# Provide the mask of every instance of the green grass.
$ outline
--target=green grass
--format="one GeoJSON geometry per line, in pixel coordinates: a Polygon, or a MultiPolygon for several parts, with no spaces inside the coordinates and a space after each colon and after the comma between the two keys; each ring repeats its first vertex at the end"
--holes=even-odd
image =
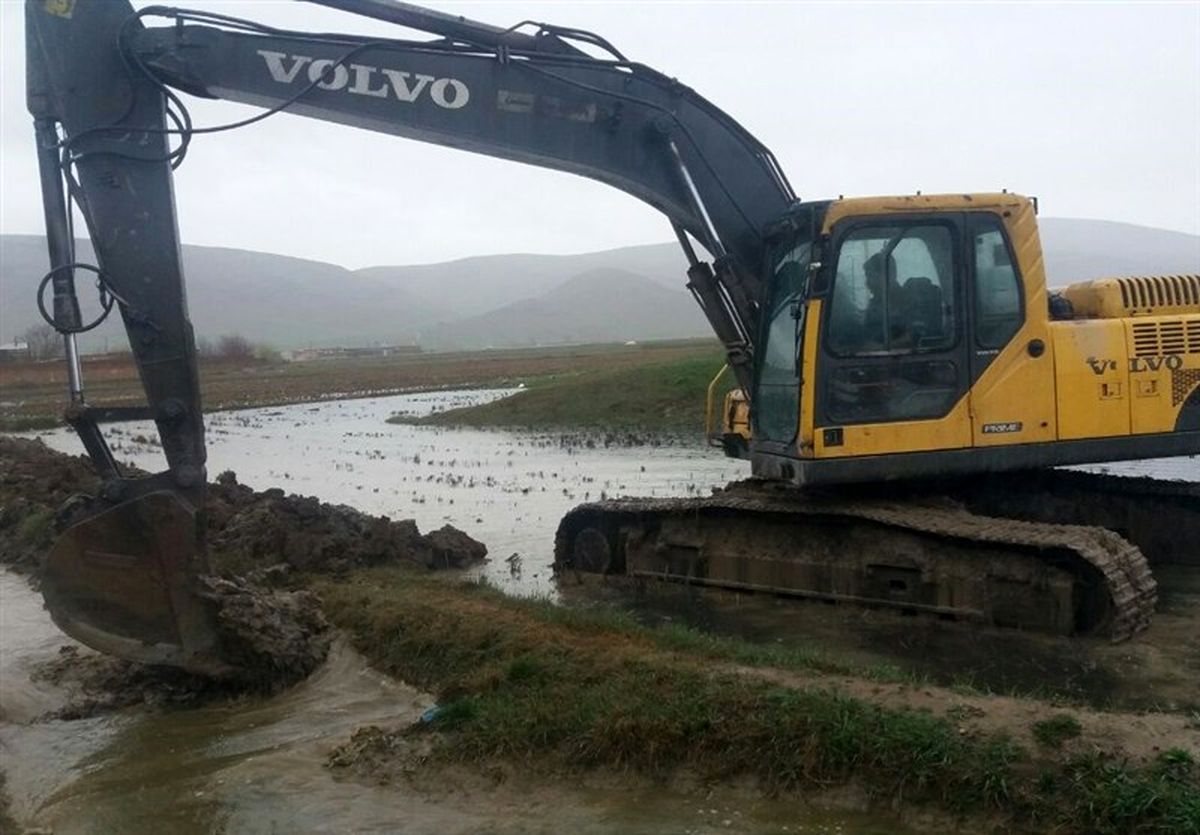
{"type": "Polygon", "coordinates": [[[452,584],[397,569],[376,569],[356,574],[347,582],[314,581],[329,616],[378,667],[435,693],[442,709],[433,725],[444,733],[435,756],[460,763],[502,758],[550,771],[601,766],[662,777],[683,768],[713,780],[753,774],[771,792],[820,787],[854,780],[880,801],[928,802],[957,813],[997,814],[1035,829],[1053,825],[1066,832],[1190,832],[1198,791],[1191,764],[1180,759],[1146,769],[1098,760],[1061,761],[1053,754],[1026,751],[1007,737],[963,735],[954,724],[929,713],[880,707],[822,686],[787,686],[733,671],[733,665],[779,665],[819,671],[835,664],[819,657],[701,636],[687,630],[650,628],[612,611],[563,609],[542,601],[512,600],[481,584],[452,584]]]}
{"type": "Polygon", "coordinates": [[[534,381],[529,389],[492,403],[442,412],[415,422],[444,425],[538,428],[584,428],[604,430],[703,431],[706,388],[725,362],[722,353],[706,347],[698,350],[694,357],[612,370],[594,370],[534,381]]]}
{"type": "Polygon", "coordinates": [[[1176,835],[1197,835],[1200,831],[1200,794],[1196,782],[1197,766],[1191,754],[1174,748],[1160,754],[1149,768],[1134,770],[1123,763],[1095,754],[1077,758],[1068,763],[1057,791],[1050,790],[1051,796],[1065,801],[1068,805],[1060,810],[1059,817],[1064,820],[1079,819],[1081,830],[1100,835],[1125,835],[1129,833],[1172,833],[1176,835]]]}
{"type": "Polygon", "coordinates": [[[62,418],[58,416],[48,415],[31,415],[27,416],[15,415],[0,415],[0,432],[22,432],[56,428],[64,425],[62,418]]]}
{"type": "Polygon", "coordinates": [[[1037,721],[1032,728],[1032,734],[1039,744],[1051,748],[1061,748],[1065,741],[1078,737],[1082,731],[1081,725],[1074,717],[1067,714],[1060,714],[1048,719],[1037,721]]]}
{"type": "Polygon", "coordinates": [[[54,513],[48,509],[33,510],[23,517],[18,525],[16,535],[18,541],[28,546],[43,545],[49,545],[52,539],[54,513]]]}

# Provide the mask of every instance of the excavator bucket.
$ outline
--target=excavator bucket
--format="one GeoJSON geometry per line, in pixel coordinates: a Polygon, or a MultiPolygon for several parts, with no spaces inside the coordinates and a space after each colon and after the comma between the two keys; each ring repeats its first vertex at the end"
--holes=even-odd
{"type": "Polygon", "coordinates": [[[199,578],[207,570],[196,510],[175,493],[158,490],[86,515],[64,531],[45,560],[41,586],[45,602],[54,622],[67,634],[98,651],[141,663],[173,666],[209,676],[226,677],[235,671],[220,659],[215,604],[201,593],[199,578]]]}

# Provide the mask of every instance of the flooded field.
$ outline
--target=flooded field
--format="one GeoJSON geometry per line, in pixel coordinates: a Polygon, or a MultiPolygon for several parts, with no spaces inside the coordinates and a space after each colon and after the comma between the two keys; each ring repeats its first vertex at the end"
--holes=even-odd
{"type": "MultiPolygon", "coordinates": [[[[681,496],[701,492],[749,474],[748,463],[724,458],[719,451],[702,447],[697,437],[641,445],[636,437],[597,434],[531,434],[388,424],[385,419],[394,414],[413,416],[492,400],[510,393],[507,389],[429,393],[220,413],[207,417],[208,468],[211,479],[224,470],[235,470],[239,482],[259,490],[275,487],[334,503],[345,503],[367,513],[414,519],[424,531],[450,523],[488,545],[490,559],[481,572],[506,591],[523,594],[553,594],[550,572],[554,533],[559,517],[577,503],[617,495],[681,496]]],[[[150,471],[164,468],[160,449],[145,441],[156,438],[152,424],[121,424],[110,437],[118,458],[150,471]]],[[[82,451],[76,436],[66,429],[38,434],[50,447],[76,455],[82,451]]]]}
{"type": "MultiPolygon", "coordinates": [[[[745,792],[652,788],[633,792],[573,781],[570,785],[529,787],[510,779],[503,786],[465,774],[460,785],[366,786],[334,777],[324,765],[327,754],[363,725],[404,726],[433,704],[431,697],[370,669],[358,654],[339,642],[325,666],[304,683],[274,698],[164,711],[131,710],[74,721],[38,719],[66,703],[70,694],[30,675],[70,642],[52,625],[37,593],[18,575],[0,571],[0,740],[13,814],[20,822],[64,833],[251,832],[562,832],[762,831],[879,833],[896,831],[896,821],[809,809],[798,803],[760,800],[745,792]]],[[[452,522],[488,544],[493,558],[480,570],[497,585],[521,594],[551,594],[552,535],[559,515],[579,500],[623,493],[687,495],[744,475],[744,467],[691,445],[630,446],[627,439],[447,430],[386,424],[386,417],[399,412],[413,414],[484,401],[505,391],[413,395],[217,414],[207,420],[211,475],[232,468],[242,483],[262,490],[274,486],[381,514],[414,518],[424,531],[452,522]]],[[[127,424],[111,436],[119,458],[148,470],[162,466],[151,425],[127,424]]],[[[76,437],[64,430],[39,434],[52,448],[78,454],[76,437]]]]}
{"type": "MultiPolygon", "coordinates": [[[[223,413],[208,418],[209,476],[233,469],[241,482],[259,490],[275,486],[373,513],[415,519],[423,531],[450,523],[488,544],[491,560],[473,571],[510,593],[625,605],[649,622],[681,622],[709,631],[828,653],[850,663],[893,666],[945,683],[1000,692],[1032,690],[1094,704],[1195,711],[1200,668],[1200,575],[1187,569],[1166,572],[1158,620],[1136,643],[1118,645],[978,630],[886,612],[864,612],[819,604],[792,604],[761,597],[668,590],[557,589],[550,573],[554,531],[560,516],[578,502],[620,495],[687,496],[747,475],[749,467],[687,439],[668,441],[599,434],[532,434],[387,424],[393,413],[414,416],[503,396],[502,390],[409,395],[223,413]]],[[[635,791],[577,779],[552,787],[464,775],[460,783],[366,785],[337,778],[324,765],[327,755],[361,726],[403,727],[432,705],[431,697],[370,669],[356,652],[339,642],[325,666],[304,683],[277,696],[175,711],[130,710],[70,722],[40,719],[70,696],[30,674],[70,642],[53,626],[25,579],[2,572],[0,589],[0,742],[14,814],[20,821],[62,833],[365,831],[448,832],[904,832],[895,819],[813,809],[797,801],[765,801],[748,792],[651,785],[635,791]]],[[[128,424],[111,435],[118,457],[150,471],[163,466],[151,425],[128,424]]],[[[1109,471],[1200,480],[1200,466],[1192,459],[1108,467],[1109,471]]],[[[81,450],[74,434],[59,430],[39,434],[52,447],[75,455],[81,450]]]]}

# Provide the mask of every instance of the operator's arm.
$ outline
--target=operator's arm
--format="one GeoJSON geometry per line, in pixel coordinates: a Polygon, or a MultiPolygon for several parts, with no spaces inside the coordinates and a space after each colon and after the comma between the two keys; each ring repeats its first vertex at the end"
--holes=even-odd
{"type": "Polygon", "coordinates": [[[443,36],[431,42],[287,32],[216,14],[151,7],[136,13],[126,0],[26,0],[28,106],[35,120],[51,268],[44,285],[53,291],[52,323],[65,334],[72,362],[70,419],[106,483],[99,498],[77,505],[42,587],[59,624],[82,641],[125,657],[197,667],[212,654],[215,639],[192,581],[204,563],[203,523],[205,447],[194,343],[181,269],[171,170],[183,161],[190,142],[204,133],[238,126],[195,126],[176,90],[259,105],[264,111],[241,125],[284,111],[565,171],[607,183],[657,207],[670,221],[688,257],[688,283],[717,334],[744,389],[748,393],[764,256],[763,228],[786,210],[793,196],[770,152],[727,115],[683,85],[625,59],[598,35],[541,25],[535,36],[475,23],[388,0],[313,0],[443,36]],[[147,406],[129,411],[87,405],[73,335],[81,330],[73,276],[80,268],[97,273],[105,298],[120,310],[147,396],[147,406]],[[143,479],[120,474],[98,426],[103,420],[133,417],[155,419],[169,469],[143,479]],[[72,202],[85,218],[98,263],[80,266],[73,261],[72,202]],[[692,237],[713,255],[712,267],[694,254],[692,237]],[[611,58],[594,58],[572,42],[608,52],[611,58]],[[168,18],[170,25],[147,29],[145,19],[168,18]]]}

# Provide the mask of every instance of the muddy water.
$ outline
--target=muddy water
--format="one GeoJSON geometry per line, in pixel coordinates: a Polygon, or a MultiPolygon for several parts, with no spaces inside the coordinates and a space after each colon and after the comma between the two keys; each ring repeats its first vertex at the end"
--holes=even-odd
{"type": "MultiPolygon", "coordinates": [[[[390,415],[420,416],[438,410],[484,402],[511,393],[503,390],[430,393],[219,413],[207,418],[208,466],[211,479],[224,470],[234,470],[241,482],[259,490],[276,487],[376,514],[415,519],[424,532],[450,523],[487,544],[491,559],[480,571],[508,592],[553,595],[550,571],[554,531],[562,514],[579,502],[622,494],[652,496],[707,494],[710,488],[748,475],[748,463],[729,459],[689,438],[670,445],[630,446],[596,435],[584,437],[387,424],[390,415]]],[[[150,423],[125,423],[111,436],[118,458],[150,471],[165,467],[159,448],[138,441],[156,437],[150,423]]],[[[60,430],[37,435],[54,448],[76,454],[82,451],[73,433],[60,430]]]]}
{"type": "MultiPolygon", "coordinates": [[[[36,717],[62,704],[67,694],[30,680],[29,671],[67,643],[42,610],[37,595],[20,578],[0,573],[0,748],[17,819],[61,832],[390,832],[900,832],[898,823],[885,817],[823,812],[796,802],[767,802],[733,790],[713,795],[654,786],[616,789],[573,781],[559,786],[444,786],[436,790],[404,783],[381,787],[336,779],[323,765],[326,754],[362,725],[400,726],[411,722],[430,701],[428,696],[371,671],[351,649],[338,645],[326,667],[307,682],[277,697],[164,712],[134,710],[73,722],[41,721],[36,717]]],[[[554,595],[549,571],[554,530],[562,513],[579,501],[621,495],[693,495],[747,474],[747,466],[695,445],[623,446],[604,439],[392,425],[384,421],[391,413],[415,414],[492,399],[504,392],[459,392],[392,397],[217,414],[208,420],[211,476],[229,468],[256,490],[274,486],[398,518],[415,518],[424,531],[449,522],[489,544],[492,560],[478,571],[511,593],[554,595]]],[[[935,675],[987,685],[988,668],[980,659],[1023,659],[1021,681],[1065,678],[1105,692],[1117,674],[1147,672],[1106,666],[1070,645],[1015,638],[1002,649],[952,625],[904,620],[890,613],[862,613],[736,596],[686,594],[628,600],[650,619],[672,619],[757,640],[791,642],[865,664],[889,663],[927,671],[930,658],[943,659],[935,675]]],[[[130,424],[112,436],[119,457],[150,471],[163,467],[150,425],[130,424]]],[[[1135,471],[1198,478],[1195,460],[1132,465],[1135,471]]],[[[1200,609],[1200,594],[1176,598],[1177,634],[1200,609]]],[[[40,435],[53,447],[76,454],[81,449],[73,434],[57,431],[40,435]]],[[[1014,687],[1013,665],[996,663],[996,679],[1014,687]]]]}
{"type": "MultiPolygon", "coordinates": [[[[55,833],[260,832],[775,832],[878,833],[899,831],[896,820],[809,808],[799,802],[766,801],[735,789],[713,793],[682,789],[593,786],[574,780],[559,785],[429,786],[405,783],[374,787],[336,778],[322,763],[358,726],[406,726],[431,704],[430,697],[369,669],[362,658],[342,643],[336,646],[327,665],[304,683],[276,697],[157,712],[137,709],[75,721],[47,721],[37,718],[67,701],[69,694],[31,679],[31,671],[68,643],[42,610],[40,598],[19,576],[0,572],[0,746],[15,818],[28,825],[51,828],[55,833]]],[[[489,544],[493,559],[480,570],[498,585],[523,594],[552,594],[549,566],[557,517],[577,502],[606,495],[688,495],[745,475],[744,466],[692,446],[605,446],[605,441],[500,432],[458,431],[384,423],[394,413],[418,414],[499,396],[495,391],[384,398],[226,413],[208,419],[211,475],[232,468],[242,482],[260,490],[272,486],[395,517],[415,518],[425,531],[450,522],[489,544]]],[[[163,465],[149,425],[128,424],[112,436],[119,457],[151,471],[163,465]]],[[[68,432],[42,433],[51,447],[76,454],[79,444],[68,432]]]]}
{"type": "Polygon", "coordinates": [[[74,833],[322,833],[360,832],[453,833],[594,833],[731,832],[886,833],[911,831],[885,816],[828,811],[796,801],[769,801],[735,790],[670,789],[655,785],[594,785],[586,779],[529,785],[512,776],[497,786],[478,779],[433,786],[420,779],[380,786],[339,779],[322,766],[330,751],[362,726],[400,727],[413,722],[433,702],[429,696],[374,671],[350,647],[337,643],[324,667],[302,684],[272,699],[246,699],[175,711],[132,710],[78,721],[39,721],[38,715],[63,703],[66,694],[29,680],[32,669],[68,642],[51,623],[24,578],[0,571],[0,753],[14,816],[22,824],[63,835],[74,833]]]}

